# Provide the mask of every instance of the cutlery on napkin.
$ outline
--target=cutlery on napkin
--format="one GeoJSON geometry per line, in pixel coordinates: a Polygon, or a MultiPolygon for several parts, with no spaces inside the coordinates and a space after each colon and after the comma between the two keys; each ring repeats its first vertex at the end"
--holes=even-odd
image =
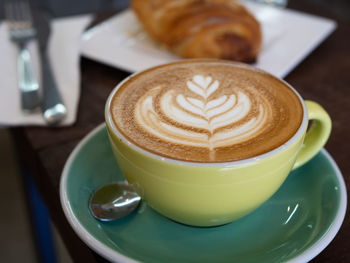
{"type": "MultiPolygon", "coordinates": [[[[80,48],[80,41],[82,33],[92,19],[92,15],[81,15],[53,20],[51,24],[51,34],[48,46],[48,54],[50,58],[52,68],[59,91],[67,108],[67,116],[59,125],[64,126],[73,124],[76,119],[77,108],[80,94],[80,72],[79,68],[80,48]]],[[[0,126],[7,126],[34,125],[47,125],[42,115],[42,112],[31,114],[24,113],[21,109],[20,93],[18,87],[16,64],[16,55],[18,51],[15,45],[9,41],[8,28],[6,22],[0,24],[0,48],[1,52],[0,67],[0,126]]],[[[40,71],[38,57],[38,44],[34,41],[27,46],[33,55],[35,75],[40,79],[40,71]]]]}
{"type": "Polygon", "coordinates": [[[42,75],[41,83],[41,87],[43,95],[41,106],[42,113],[44,119],[48,124],[53,125],[60,123],[67,115],[67,109],[62,99],[56,83],[55,76],[52,69],[50,58],[48,52],[48,46],[51,34],[51,30],[50,15],[45,11],[37,8],[34,12],[34,23],[37,33],[37,42],[39,47],[40,53],[41,77],[42,75]]]}

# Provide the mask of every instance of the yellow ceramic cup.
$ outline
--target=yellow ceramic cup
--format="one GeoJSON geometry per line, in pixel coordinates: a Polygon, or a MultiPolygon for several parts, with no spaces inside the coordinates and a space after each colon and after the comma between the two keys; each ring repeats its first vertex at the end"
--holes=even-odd
{"type": "Polygon", "coordinates": [[[155,155],[139,148],[131,143],[119,133],[111,118],[110,110],[111,100],[115,93],[128,79],[126,79],[112,91],[107,101],[105,111],[106,122],[112,148],[117,161],[124,175],[128,181],[151,207],[166,217],[182,223],[197,226],[214,226],[231,222],[249,213],[258,207],[272,196],[282,184],[291,170],[300,166],[317,154],[327,141],[331,130],[331,120],[326,111],[317,103],[310,101],[303,101],[299,94],[290,86],[282,80],[279,80],[288,85],[298,96],[303,106],[304,114],[302,124],[292,138],[281,146],[269,152],[256,157],[244,160],[222,163],[197,163],[174,160],[155,155]],[[314,121],[307,132],[308,120],[314,121]]]}

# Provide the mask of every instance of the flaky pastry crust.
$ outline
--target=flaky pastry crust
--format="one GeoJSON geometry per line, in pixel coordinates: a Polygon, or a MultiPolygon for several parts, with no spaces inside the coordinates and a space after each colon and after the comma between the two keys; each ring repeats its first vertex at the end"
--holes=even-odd
{"type": "Polygon", "coordinates": [[[262,36],[259,22],[254,17],[246,8],[234,0],[132,0],[131,5],[137,16],[147,32],[154,40],[169,50],[178,55],[185,58],[218,58],[246,62],[250,63],[255,62],[261,48],[262,36]]]}

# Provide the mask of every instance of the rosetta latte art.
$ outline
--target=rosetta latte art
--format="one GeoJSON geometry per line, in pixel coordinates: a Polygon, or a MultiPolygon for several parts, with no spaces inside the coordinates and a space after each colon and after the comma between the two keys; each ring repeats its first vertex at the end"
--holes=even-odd
{"type": "Polygon", "coordinates": [[[187,81],[187,96],[174,89],[167,89],[162,93],[162,86],[155,87],[147,91],[137,102],[135,110],[135,119],[139,126],[149,133],[163,141],[180,145],[208,148],[212,152],[215,148],[233,145],[241,143],[263,132],[264,128],[271,112],[269,108],[269,103],[260,103],[254,107],[251,98],[244,91],[239,89],[234,94],[215,96],[215,94],[220,94],[220,82],[208,76],[195,75],[191,80],[187,81]],[[188,94],[193,94],[193,96],[188,96],[188,94]],[[251,111],[255,108],[255,112],[251,111]]]}
{"type": "Polygon", "coordinates": [[[256,157],[269,152],[283,145],[290,140],[300,127],[304,115],[303,106],[298,96],[287,84],[264,72],[246,65],[210,59],[206,60],[185,60],[155,67],[144,71],[131,77],[118,86],[111,100],[110,108],[112,120],[119,134],[131,145],[160,157],[189,162],[216,163],[236,161],[256,157]]]}

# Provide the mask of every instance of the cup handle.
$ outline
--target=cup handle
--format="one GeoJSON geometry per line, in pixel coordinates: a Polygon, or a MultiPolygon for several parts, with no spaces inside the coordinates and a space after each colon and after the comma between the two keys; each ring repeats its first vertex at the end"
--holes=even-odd
{"type": "Polygon", "coordinates": [[[326,143],[329,137],[331,130],[332,125],[331,120],[327,112],[318,103],[311,101],[305,101],[306,106],[308,111],[308,117],[309,121],[313,121],[309,129],[306,134],[302,147],[297,156],[297,158],[293,168],[293,170],[303,165],[318,153],[326,143]]]}

